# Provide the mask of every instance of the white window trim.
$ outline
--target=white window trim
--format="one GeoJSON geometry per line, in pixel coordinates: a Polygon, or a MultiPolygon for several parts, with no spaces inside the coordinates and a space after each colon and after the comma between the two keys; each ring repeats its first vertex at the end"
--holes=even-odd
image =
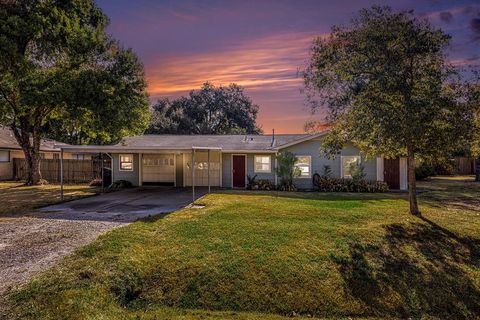
{"type": "Polygon", "coordinates": [[[6,161],[0,161],[0,163],[10,163],[11,161],[11,154],[10,150],[0,150],[0,151],[5,152],[7,152],[8,160],[6,161]]]}
{"type": "Polygon", "coordinates": [[[119,171],[130,172],[134,171],[134,155],[132,154],[119,154],[119,171]],[[122,156],[130,156],[132,160],[132,169],[122,169],[122,162],[121,160],[122,156]]]}
{"type": "Polygon", "coordinates": [[[343,178],[351,178],[351,176],[345,176],[344,173],[344,167],[343,163],[344,159],[355,158],[359,160],[358,163],[360,164],[362,163],[362,159],[360,155],[352,155],[350,156],[341,156],[340,171],[340,177],[343,178]]]}
{"type": "MultiPolygon", "coordinates": [[[[271,173],[272,171],[272,160],[271,155],[254,155],[254,173],[271,173]],[[258,170],[256,169],[257,157],[261,157],[263,158],[265,157],[269,159],[269,164],[268,162],[269,168],[268,170],[258,170]]],[[[263,162],[262,164],[264,164],[263,162]]]]}
{"type": "MultiPolygon", "coordinates": [[[[305,157],[309,158],[309,175],[307,176],[303,176],[301,175],[295,178],[304,179],[308,179],[312,177],[312,159],[311,155],[296,155],[297,158],[301,157],[305,157]]],[[[295,165],[296,167],[296,164],[295,165]]]]}

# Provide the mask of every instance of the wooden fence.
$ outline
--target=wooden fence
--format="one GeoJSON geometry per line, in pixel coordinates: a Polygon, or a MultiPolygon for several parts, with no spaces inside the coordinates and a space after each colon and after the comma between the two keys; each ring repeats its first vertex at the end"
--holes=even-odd
{"type": "MultiPolygon", "coordinates": [[[[101,177],[101,161],[97,159],[87,160],[65,159],[63,161],[63,170],[64,182],[69,183],[75,183],[88,182],[101,177]]],[[[40,170],[42,178],[52,183],[60,183],[61,176],[60,169],[60,159],[42,159],[40,163],[40,170]]],[[[26,167],[25,160],[21,158],[13,158],[13,166],[14,178],[18,180],[24,180],[26,176],[26,167]]]]}
{"type": "Polygon", "coordinates": [[[455,157],[455,163],[454,174],[463,175],[470,175],[475,173],[475,162],[472,158],[464,157],[455,157]]]}

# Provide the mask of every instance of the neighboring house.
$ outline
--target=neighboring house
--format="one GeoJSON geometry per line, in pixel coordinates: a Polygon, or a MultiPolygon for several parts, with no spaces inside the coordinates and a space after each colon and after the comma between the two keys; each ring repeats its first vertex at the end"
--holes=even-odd
{"type": "MultiPolygon", "coordinates": [[[[0,126],[0,180],[10,180],[14,178],[14,158],[19,158],[24,159],[25,157],[23,152],[16,140],[11,130],[0,126]]],[[[65,146],[67,145],[50,139],[42,139],[40,149],[40,155],[42,159],[60,159],[60,146],[65,146]]],[[[79,159],[84,160],[90,159],[91,155],[87,155],[67,152],[63,155],[65,159],[79,159]]]]}
{"type": "Polygon", "coordinates": [[[348,144],[335,159],[328,159],[320,155],[320,146],[325,132],[317,134],[252,135],[149,135],[126,137],[119,144],[107,146],[62,146],[63,151],[76,153],[89,152],[103,152],[112,158],[112,180],[128,180],[135,186],[154,184],[170,185],[180,187],[192,185],[192,150],[195,155],[195,186],[208,186],[208,167],[210,162],[210,185],[228,188],[246,188],[247,175],[252,176],[256,174],[258,179],[269,179],[273,183],[277,183],[275,155],[280,151],[290,151],[298,157],[297,165],[303,174],[294,181],[298,188],[309,189],[313,188],[312,177],[314,173],[322,174],[324,165],[330,165],[334,177],[349,177],[349,162],[358,161],[365,167],[366,179],[386,181],[392,189],[407,189],[406,168],[406,160],[402,158],[388,160],[380,157],[366,161],[354,146],[348,144]]]}

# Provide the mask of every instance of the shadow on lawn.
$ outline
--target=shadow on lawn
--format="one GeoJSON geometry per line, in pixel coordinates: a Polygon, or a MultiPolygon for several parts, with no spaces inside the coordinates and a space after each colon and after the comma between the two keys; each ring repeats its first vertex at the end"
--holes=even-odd
{"type": "Polygon", "coordinates": [[[468,319],[480,317],[480,292],[473,282],[473,275],[466,272],[468,268],[480,268],[480,239],[463,238],[425,218],[421,218],[424,223],[394,224],[386,226],[385,242],[381,245],[363,245],[356,243],[350,245],[349,257],[333,257],[344,280],[346,291],[366,306],[370,315],[387,316],[414,317],[426,314],[442,318],[468,319]]]}

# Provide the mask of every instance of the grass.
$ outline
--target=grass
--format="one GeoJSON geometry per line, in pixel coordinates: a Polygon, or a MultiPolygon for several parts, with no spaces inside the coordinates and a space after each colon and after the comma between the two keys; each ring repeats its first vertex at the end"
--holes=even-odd
{"type": "Polygon", "coordinates": [[[324,317],[332,318],[355,317],[397,317],[476,318],[480,316],[480,212],[471,206],[458,206],[459,201],[471,202],[480,197],[480,184],[455,180],[435,179],[421,184],[420,203],[424,216],[420,218],[409,216],[406,194],[362,194],[278,193],[230,192],[211,194],[200,200],[206,206],[201,209],[183,209],[167,216],[137,222],[104,235],[11,295],[12,307],[9,314],[15,319],[279,319],[283,316],[324,317]]]}
{"type": "MultiPolygon", "coordinates": [[[[0,217],[8,215],[8,216],[26,212],[44,206],[61,202],[60,187],[59,185],[26,186],[18,182],[0,182],[0,203],[2,204],[0,207],[0,217]]],[[[99,189],[85,185],[64,185],[64,197],[65,201],[93,195],[98,193],[99,189]]]]}

